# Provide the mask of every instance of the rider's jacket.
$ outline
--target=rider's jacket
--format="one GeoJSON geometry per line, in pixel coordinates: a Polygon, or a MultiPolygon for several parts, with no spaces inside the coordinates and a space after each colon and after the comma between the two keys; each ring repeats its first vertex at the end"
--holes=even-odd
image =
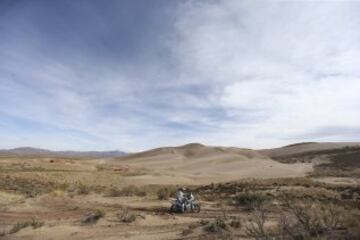
{"type": "Polygon", "coordinates": [[[176,193],[176,198],[179,199],[183,199],[184,197],[184,193],[180,190],[179,189],[176,193]]]}
{"type": "Polygon", "coordinates": [[[195,200],[194,199],[194,197],[192,193],[189,195],[189,196],[188,200],[191,201],[195,200]]]}

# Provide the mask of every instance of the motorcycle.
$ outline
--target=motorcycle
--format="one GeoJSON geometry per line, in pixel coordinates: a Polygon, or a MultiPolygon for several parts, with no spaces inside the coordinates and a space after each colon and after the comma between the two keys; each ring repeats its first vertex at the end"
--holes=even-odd
{"type": "Polygon", "coordinates": [[[182,213],[186,212],[199,213],[200,211],[200,204],[196,201],[186,201],[183,203],[182,203],[176,199],[172,199],[171,202],[170,212],[173,213],[182,213]]]}

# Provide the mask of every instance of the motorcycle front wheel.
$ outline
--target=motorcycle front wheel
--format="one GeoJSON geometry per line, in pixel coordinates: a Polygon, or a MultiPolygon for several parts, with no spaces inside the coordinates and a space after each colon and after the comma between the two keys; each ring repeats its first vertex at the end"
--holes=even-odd
{"type": "Polygon", "coordinates": [[[170,212],[172,213],[176,213],[177,212],[177,208],[175,204],[172,204],[170,208],[170,212]]]}

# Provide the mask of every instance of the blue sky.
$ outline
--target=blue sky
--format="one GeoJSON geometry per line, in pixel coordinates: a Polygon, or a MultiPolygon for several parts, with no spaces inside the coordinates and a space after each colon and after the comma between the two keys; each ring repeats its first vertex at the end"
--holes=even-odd
{"type": "Polygon", "coordinates": [[[186,0],[171,1],[163,0],[80,1],[1,0],[0,5],[0,148],[30,146],[60,150],[100,150],[115,149],[135,151],[161,146],[200,142],[205,144],[260,148],[279,146],[300,141],[359,141],[360,113],[360,1],[296,1],[186,0]]]}

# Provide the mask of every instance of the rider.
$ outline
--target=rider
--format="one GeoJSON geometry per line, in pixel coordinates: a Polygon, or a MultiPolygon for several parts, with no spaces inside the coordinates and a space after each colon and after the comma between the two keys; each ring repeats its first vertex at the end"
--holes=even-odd
{"type": "Polygon", "coordinates": [[[182,208],[183,211],[185,207],[185,205],[186,198],[185,197],[185,193],[183,193],[187,190],[183,187],[182,188],[178,188],[176,192],[176,197],[177,201],[181,204],[182,208]]]}

